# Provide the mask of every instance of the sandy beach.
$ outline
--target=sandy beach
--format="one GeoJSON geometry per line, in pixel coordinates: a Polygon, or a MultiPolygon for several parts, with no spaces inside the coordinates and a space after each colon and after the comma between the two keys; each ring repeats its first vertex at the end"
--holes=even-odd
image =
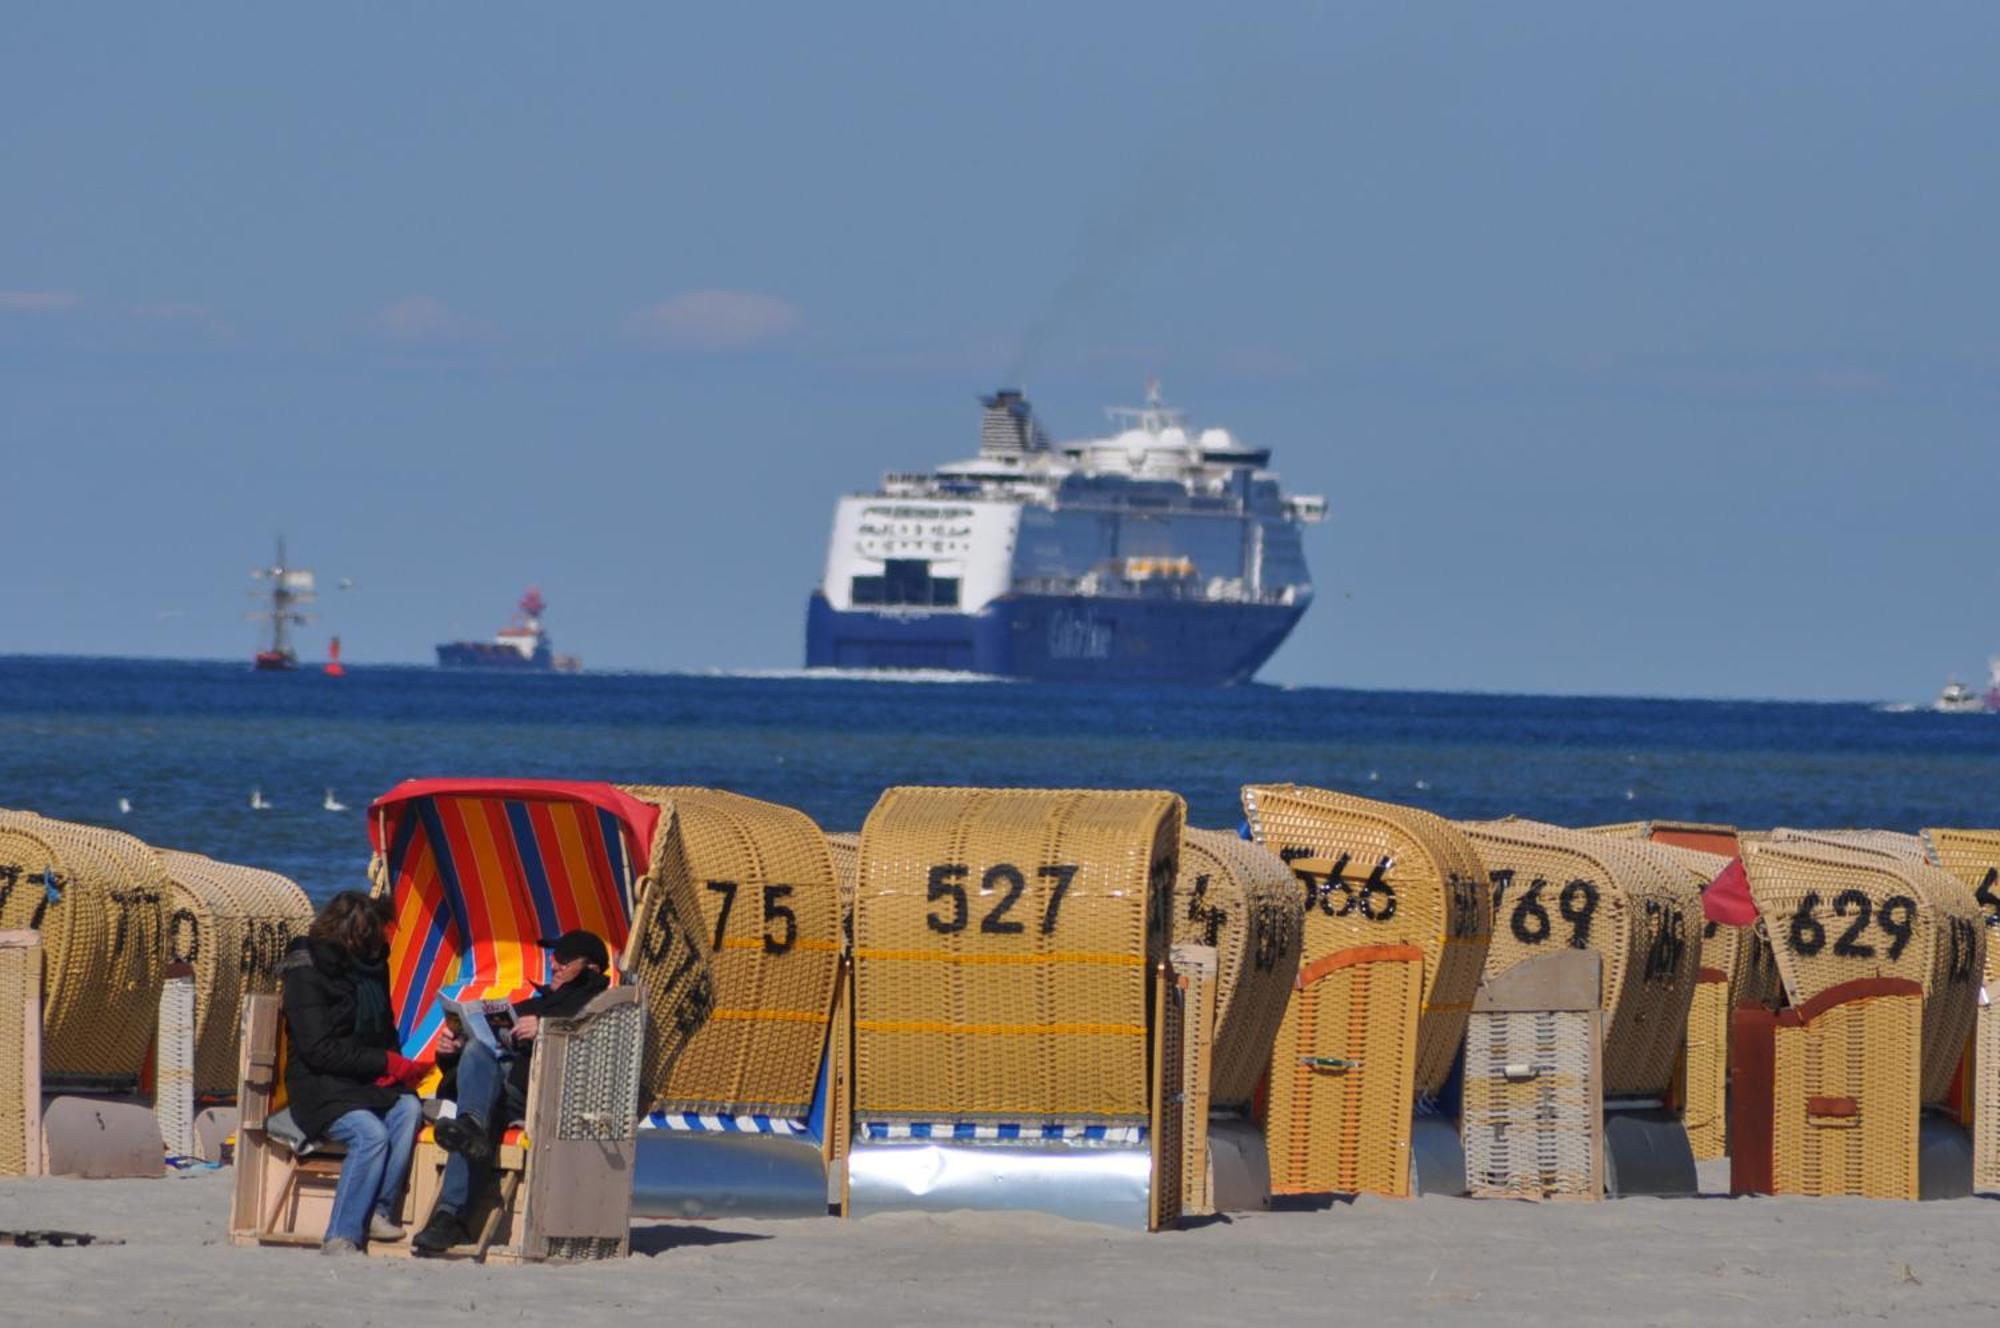
{"type": "Polygon", "coordinates": [[[1358,1199],[1323,1211],[1249,1214],[1153,1236],[1026,1214],[885,1215],[854,1221],[638,1223],[630,1261],[618,1265],[519,1267],[322,1258],[308,1251],[234,1248],[225,1242],[228,1174],[217,1172],[152,1181],[0,1181],[0,1229],[71,1229],[124,1240],[124,1246],[0,1250],[8,1323],[262,1324],[296,1328],[338,1324],[542,1323],[609,1314],[617,1321],[671,1316],[674,1321],[887,1325],[950,1321],[1015,1324],[1299,1322],[1309,1317],[1369,1322],[1775,1324],[1851,1318],[1989,1324],[2000,1309],[2000,1204],[1982,1199],[1927,1203],[1792,1199],[1629,1199],[1597,1204],[1358,1199]]]}

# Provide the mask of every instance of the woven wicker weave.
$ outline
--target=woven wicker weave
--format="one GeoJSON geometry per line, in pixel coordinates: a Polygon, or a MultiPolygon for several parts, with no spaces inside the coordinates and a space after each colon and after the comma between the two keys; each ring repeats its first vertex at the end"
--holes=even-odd
{"type": "Polygon", "coordinates": [[[1468,1193],[1475,1197],[1600,1199],[1604,1192],[1602,1013],[1593,1000],[1604,985],[1600,954],[1559,948],[1525,960],[1488,980],[1477,995],[1467,1028],[1461,1125],[1468,1193]]]}
{"type": "Polygon", "coordinates": [[[855,915],[855,1074],[857,1115],[875,1119],[899,1117],[1145,1123],[1148,1112],[1148,1010],[1153,966],[1167,958],[1171,900],[1184,812],[1180,797],[1167,792],[897,788],[886,791],[863,826],[855,915]]]}
{"type": "Polygon", "coordinates": [[[1918,981],[1924,989],[1921,1102],[1939,1102],[1946,1097],[1973,1024],[1984,957],[1985,934],[1971,893],[1945,870],[1885,853],[1776,837],[1745,848],[1745,862],[1751,894],[1774,945],[1776,962],[1791,1004],[1800,1007],[1836,985],[1863,978],[1896,977],[1918,981]]]}
{"type": "Polygon", "coordinates": [[[1266,1115],[1266,1140],[1273,1194],[1365,1193],[1407,1196],[1425,958],[1420,947],[1404,943],[1344,947],[1305,964],[1274,1046],[1266,1115]]]}
{"type": "Polygon", "coordinates": [[[1775,1112],[1773,1146],[1773,1189],[1781,1194],[1917,1199],[1918,1173],[1920,1035],[1924,1017],[1922,997],[1885,995],[1843,1002],[1802,1019],[1797,1011],[1781,1015],[1775,1038],[1775,1112]]]}
{"type": "Polygon", "coordinates": [[[1219,961],[1209,1099],[1217,1107],[1239,1107],[1249,1103],[1271,1059],[1273,1041],[1292,993],[1300,956],[1303,918],[1298,892],[1288,867],[1271,853],[1228,832],[1189,829],[1184,834],[1173,902],[1173,942],[1215,947],[1219,961]]]}
{"type": "Polygon", "coordinates": [[[1595,950],[1603,959],[1603,1078],[1606,1097],[1663,1097],[1668,1091],[1679,1063],[1700,962],[1701,913],[1699,891],[1685,869],[1649,845],[1519,820],[1459,823],[1481,857],[1493,885],[1494,927],[1485,965],[1488,975],[1500,974],[1520,961],[1564,947],[1595,950]]]}
{"type": "MultiPolygon", "coordinates": [[[[1986,941],[1982,984],[1989,996],[2000,988],[2000,925],[2000,830],[1931,828],[1922,831],[1930,862],[1949,872],[1970,890],[1984,917],[1986,941]]],[[[1992,1005],[1982,1003],[1978,1010],[1975,1034],[1965,1061],[1965,1081],[1971,1088],[1966,1116],[1973,1136],[1975,1187],[1987,1191],[2000,1190],[2000,1020],[1992,1005]]]]}
{"type": "Polygon", "coordinates": [[[623,791],[674,812],[661,820],[679,844],[655,863],[678,878],[699,905],[711,949],[715,1004],[706,1024],[674,1062],[658,1104],[668,1111],[802,1116],[811,1105],[826,1040],[842,946],[839,891],[825,836],[811,820],[796,810],[726,792],[696,788],[636,786],[623,791]]]}
{"type": "Polygon", "coordinates": [[[1923,841],[1919,836],[1899,832],[1876,829],[1806,829],[1778,826],[1762,838],[1767,842],[1818,845],[1874,854],[1899,860],[1920,862],[1929,861],[1923,841]]]}
{"type": "Polygon", "coordinates": [[[0,1177],[26,1175],[40,1172],[40,1001],[43,949],[34,932],[12,931],[0,936],[0,1177]]]}
{"type": "Polygon", "coordinates": [[[27,928],[43,932],[46,981],[44,1075],[134,1077],[142,1072],[152,1042],[160,990],[166,904],[172,890],[155,854],[138,840],[120,832],[17,813],[0,814],[0,929],[27,928]]]}
{"type": "Polygon", "coordinates": [[[1357,945],[1414,944],[1423,954],[1422,1016],[1418,1034],[1416,1090],[1435,1093],[1449,1074],[1462,1041],[1466,1012],[1481,975],[1491,929],[1491,911],[1483,867],[1471,844],[1452,823],[1418,809],[1297,785],[1246,786],[1242,799],[1255,837],[1286,861],[1319,860],[1320,869],[1300,876],[1306,920],[1301,964],[1308,965],[1339,949],[1357,945]]]}
{"type": "Polygon", "coordinates": [[[312,904],[296,883],[278,873],[220,862],[189,852],[162,849],[158,855],[174,887],[174,904],[165,929],[166,960],[190,964],[195,973],[197,1030],[194,1087],[197,1095],[231,1095],[237,1083],[242,1000],[250,994],[277,991],[276,967],[293,937],[303,935],[313,916],[312,904]]]}

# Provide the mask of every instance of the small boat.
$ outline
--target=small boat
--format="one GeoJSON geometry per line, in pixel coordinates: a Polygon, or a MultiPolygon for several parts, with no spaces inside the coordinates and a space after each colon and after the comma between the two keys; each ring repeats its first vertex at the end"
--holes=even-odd
{"type": "Polygon", "coordinates": [[[260,786],[253,788],[248,806],[253,810],[270,810],[273,805],[265,799],[260,786]]]}
{"type": "Polygon", "coordinates": [[[2000,654],[1989,658],[1989,686],[1985,696],[1985,707],[1991,712],[2000,713],[2000,654]]]}
{"type": "Polygon", "coordinates": [[[290,641],[290,627],[304,625],[311,616],[304,611],[315,600],[315,584],[313,571],[288,566],[284,537],[277,539],[277,558],[272,566],[252,570],[253,580],[270,583],[268,589],[253,592],[261,606],[248,615],[252,620],[269,623],[268,643],[254,655],[254,668],[259,671],[291,671],[297,668],[297,655],[290,641]]]}
{"type": "Polygon", "coordinates": [[[1940,713],[1980,713],[1987,709],[1986,700],[1957,679],[1952,677],[1941,691],[1932,706],[1933,711],[1940,713]]]}
{"type": "Polygon", "coordinates": [[[577,672],[582,667],[577,657],[555,653],[541,618],[548,605],[537,588],[531,586],[521,599],[516,612],[509,624],[498,631],[491,642],[461,641],[442,643],[435,647],[440,668],[548,672],[577,672]]]}
{"type": "Polygon", "coordinates": [[[324,811],[333,812],[343,812],[348,810],[346,804],[339,802],[332,789],[325,789],[322,806],[324,811]]]}

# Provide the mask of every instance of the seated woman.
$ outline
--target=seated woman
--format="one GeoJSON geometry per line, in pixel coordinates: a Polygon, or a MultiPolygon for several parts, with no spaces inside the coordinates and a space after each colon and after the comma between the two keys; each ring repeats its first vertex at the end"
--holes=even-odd
{"type": "Polygon", "coordinates": [[[609,953],[603,939],[579,929],[538,944],[551,952],[549,982],[533,997],[516,1004],[510,1044],[498,1054],[480,1040],[461,1037],[448,1023],[438,1034],[438,1062],[450,1078],[439,1093],[456,1101],[457,1115],[438,1122],[435,1138],[448,1154],[437,1205],[423,1229],[411,1240],[414,1254],[435,1255],[473,1239],[462,1218],[472,1198],[490,1182],[494,1148],[510,1122],[519,1119],[525,1109],[534,1041],[542,1018],[576,1017],[594,996],[608,988],[609,953]]]}
{"type": "Polygon", "coordinates": [[[429,1068],[400,1055],[387,978],[388,937],[392,914],[388,901],[350,890],[336,895],[316,916],[306,935],[292,943],[280,965],[281,1001],[291,1049],[284,1073],[293,1118],[307,1139],[324,1138],[344,1146],[345,1154],[321,1250],[328,1255],[356,1254],[369,1239],[392,1241],[404,1235],[396,1217],[422,1112],[413,1090],[429,1068]]]}

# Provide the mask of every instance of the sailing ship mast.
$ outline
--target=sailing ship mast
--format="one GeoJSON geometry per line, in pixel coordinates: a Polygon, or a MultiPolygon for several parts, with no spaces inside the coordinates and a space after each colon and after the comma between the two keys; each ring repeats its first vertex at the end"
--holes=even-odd
{"type": "Polygon", "coordinates": [[[249,619],[270,623],[268,645],[255,655],[255,668],[262,670],[288,670],[296,667],[297,655],[290,642],[289,627],[307,624],[311,616],[304,610],[315,601],[315,584],[313,571],[288,567],[285,542],[282,534],[277,540],[275,563],[271,567],[252,569],[253,580],[270,582],[268,591],[255,592],[264,605],[248,615],[249,619]]]}

